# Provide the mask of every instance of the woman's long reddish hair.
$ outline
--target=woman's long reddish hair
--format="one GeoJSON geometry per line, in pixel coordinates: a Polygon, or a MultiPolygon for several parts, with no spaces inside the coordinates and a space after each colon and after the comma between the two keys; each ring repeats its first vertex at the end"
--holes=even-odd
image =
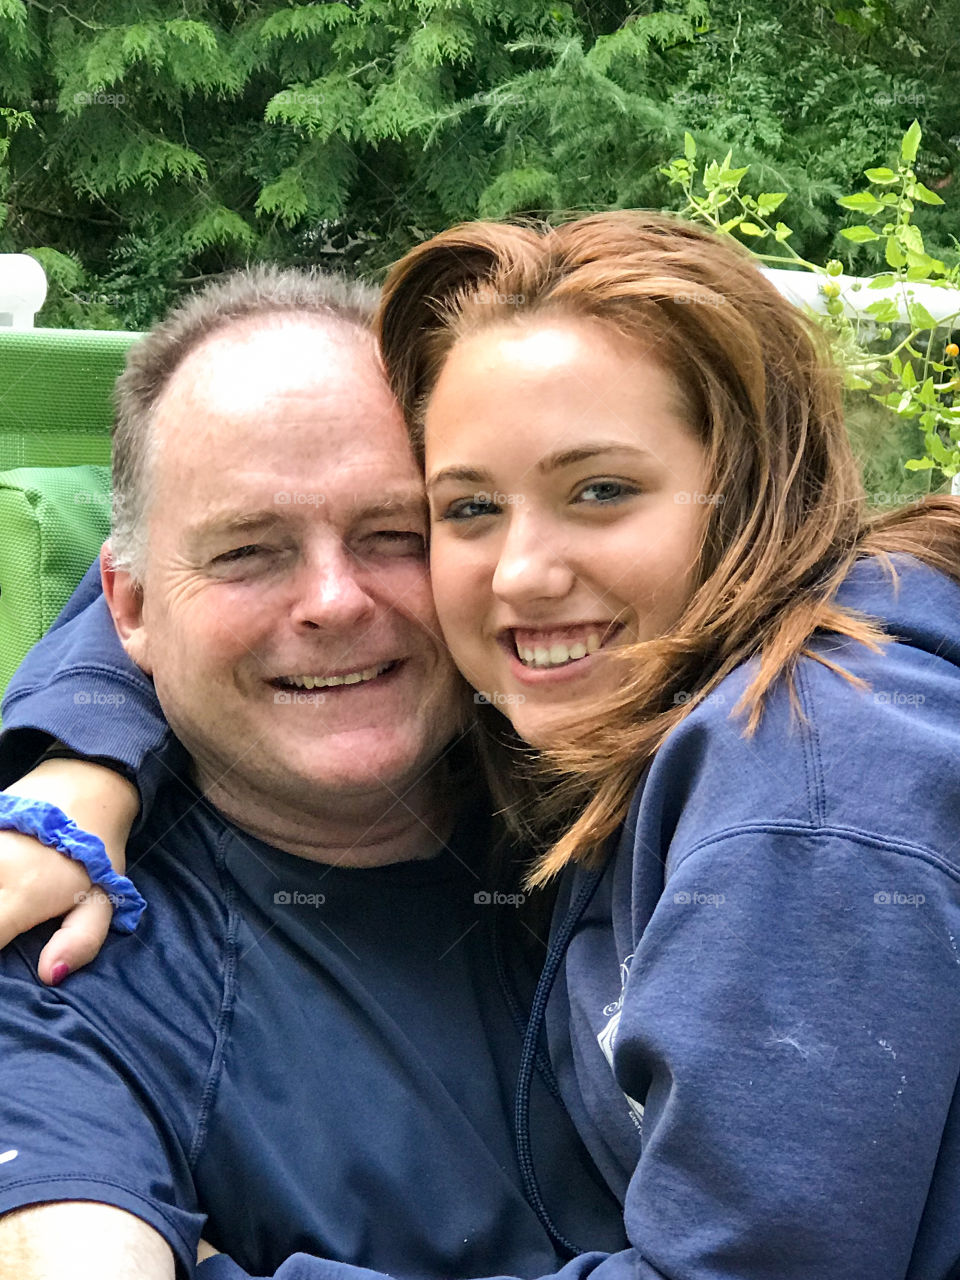
{"type": "Polygon", "coordinates": [[[835,592],[857,558],[909,552],[960,581],[960,501],[936,497],[882,516],[869,514],[843,419],[841,384],[819,327],[783,298],[742,249],[704,230],[665,215],[623,211],[590,216],[553,228],[478,222],[452,228],[411,251],[393,267],[385,285],[377,328],[388,375],[402,407],[414,447],[422,458],[424,409],[448,354],[458,340],[487,326],[521,325],[538,316],[590,317],[643,344],[672,375],[687,398],[691,421],[707,453],[707,492],[723,498],[705,509],[703,538],[692,597],[678,623],[662,637],[614,651],[625,666],[621,685],[579,718],[567,744],[542,753],[535,793],[517,768],[518,742],[492,708],[483,708],[479,730],[495,791],[528,835],[539,833],[547,847],[529,881],[544,884],[571,860],[594,863],[624,817],[640,775],[670,730],[736,666],[757,657],[757,672],[736,710],[747,715],[746,732],[756,731],[766,694],[781,677],[789,680],[801,655],[832,665],[808,646],[815,631],[830,631],[876,648],[885,637],[877,625],[835,604],[835,592]]]}

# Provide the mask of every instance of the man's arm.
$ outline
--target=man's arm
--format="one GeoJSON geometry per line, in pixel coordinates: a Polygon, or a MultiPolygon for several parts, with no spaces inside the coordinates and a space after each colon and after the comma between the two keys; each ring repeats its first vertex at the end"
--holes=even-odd
{"type": "Polygon", "coordinates": [[[0,1219],[0,1280],[79,1280],[174,1280],[175,1270],[174,1257],[169,1245],[150,1225],[126,1211],[104,1204],[77,1201],[46,1203],[11,1212],[0,1219]]]}

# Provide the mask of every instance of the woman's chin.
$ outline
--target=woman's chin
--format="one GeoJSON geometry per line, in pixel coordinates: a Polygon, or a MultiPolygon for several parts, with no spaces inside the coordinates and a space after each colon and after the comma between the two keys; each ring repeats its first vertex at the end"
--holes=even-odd
{"type": "Polygon", "coordinates": [[[572,700],[565,705],[533,706],[528,703],[508,709],[508,716],[515,730],[523,740],[539,751],[568,745],[575,740],[578,722],[582,721],[583,706],[572,700]]]}

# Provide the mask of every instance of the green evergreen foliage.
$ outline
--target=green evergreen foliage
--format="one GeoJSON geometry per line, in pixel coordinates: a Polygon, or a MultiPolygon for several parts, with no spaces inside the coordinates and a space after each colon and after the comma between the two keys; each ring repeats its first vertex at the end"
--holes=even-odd
{"type": "MultiPolygon", "coordinates": [[[[952,184],[959,163],[950,73],[959,39],[949,7],[924,0],[873,0],[851,9],[801,0],[778,9],[762,0],[584,0],[354,0],[313,4],[277,0],[86,0],[84,4],[0,0],[0,251],[36,251],[51,275],[50,299],[40,322],[71,325],[146,324],[192,284],[249,260],[334,264],[373,277],[416,240],[462,218],[522,215],[553,217],[581,210],[628,206],[679,207],[683,200],[662,171],[690,131],[700,155],[720,159],[730,147],[749,171],[745,192],[789,192],[782,211],[799,254],[822,261],[834,255],[855,271],[880,269],[882,244],[840,237],[836,202],[867,166],[894,160],[900,134],[914,116],[924,126],[924,182],[936,191],[952,184]]],[[[960,233],[960,205],[915,218],[931,254],[942,256],[960,233]]]]}

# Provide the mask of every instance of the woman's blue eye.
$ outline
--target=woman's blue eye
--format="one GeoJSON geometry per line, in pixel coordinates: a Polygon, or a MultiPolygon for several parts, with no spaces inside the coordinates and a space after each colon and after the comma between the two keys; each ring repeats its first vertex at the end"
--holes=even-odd
{"type": "Polygon", "coordinates": [[[482,497],[459,500],[451,503],[440,519],[454,521],[464,521],[495,513],[498,509],[495,503],[482,497]]]}
{"type": "Polygon", "coordinates": [[[610,503],[637,492],[636,488],[618,481],[604,480],[591,482],[578,492],[579,499],[600,504],[610,503]],[[594,497],[587,497],[593,492],[594,497]]]}

